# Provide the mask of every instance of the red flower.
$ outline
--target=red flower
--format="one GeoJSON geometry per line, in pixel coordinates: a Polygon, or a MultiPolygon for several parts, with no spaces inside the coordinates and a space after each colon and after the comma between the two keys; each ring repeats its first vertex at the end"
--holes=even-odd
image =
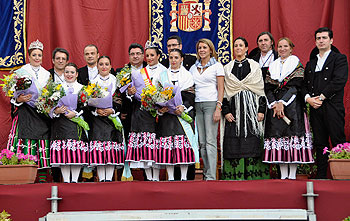
{"type": "Polygon", "coordinates": [[[81,102],[84,103],[87,101],[86,96],[83,92],[80,97],[81,102]]]}

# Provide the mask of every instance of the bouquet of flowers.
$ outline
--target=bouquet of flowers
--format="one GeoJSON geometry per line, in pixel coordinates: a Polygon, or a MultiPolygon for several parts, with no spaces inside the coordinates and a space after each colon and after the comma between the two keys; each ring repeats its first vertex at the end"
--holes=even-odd
{"type": "Polygon", "coordinates": [[[156,102],[161,100],[160,99],[159,96],[159,92],[157,91],[157,87],[153,86],[154,85],[151,85],[147,86],[142,89],[141,98],[141,109],[145,110],[150,112],[153,117],[156,117],[157,111],[156,102]]]}
{"type": "Polygon", "coordinates": [[[116,74],[116,83],[117,87],[121,89],[121,92],[124,92],[127,88],[132,82],[131,75],[131,68],[127,65],[125,65],[124,68],[120,69],[122,70],[116,74]]]}
{"type": "MultiPolygon", "coordinates": [[[[109,108],[113,107],[112,100],[113,102],[113,97],[114,96],[110,95],[109,88],[102,88],[97,84],[89,84],[88,86],[84,86],[81,90],[78,95],[79,99],[79,102],[83,103],[84,105],[88,104],[91,106],[98,108],[109,108]],[[111,96],[111,98],[108,97],[111,96]]],[[[112,121],[114,125],[117,130],[122,131],[122,126],[121,122],[117,120],[117,118],[110,115],[110,116],[107,117],[112,121]]]]}
{"type": "Polygon", "coordinates": [[[86,106],[89,100],[96,98],[102,98],[106,95],[105,92],[107,90],[104,90],[98,85],[94,83],[92,84],[89,83],[87,86],[83,86],[83,87],[78,94],[78,101],[86,106]]]}
{"type": "MultiPolygon", "coordinates": [[[[176,111],[176,107],[182,104],[182,101],[181,92],[179,88],[175,86],[169,85],[162,86],[160,83],[157,88],[157,91],[159,91],[159,96],[160,98],[158,102],[157,100],[157,105],[163,106],[164,107],[165,106],[169,108],[169,113],[175,114],[173,113],[176,111]]],[[[185,112],[182,112],[180,116],[182,119],[189,123],[193,123],[193,119],[185,112]]]]}
{"type": "Polygon", "coordinates": [[[60,99],[64,96],[65,96],[65,92],[61,84],[58,84],[50,80],[47,84],[41,91],[40,95],[36,103],[35,104],[37,108],[38,113],[43,113],[48,116],[53,109],[53,108],[57,106],[60,99]]]}
{"type": "Polygon", "coordinates": [[[13,152],[7,149],[3,149],[0,153],[0,165],[35,165],[37,161],[38,161],[37,156],[30,155],[26,155],[22,153],[18,150],[18,153],[16,154],[13,152]]]}
{"type": "MultiPolygon", "coordinates": [[[[60,98],[57,104],[52,110],[50,113],[50,116],[54,115],[53,114],[53,110],[57,107],[65,106],[66,107],[71,111],[72,111],[76,110],[77,106],[78,99],[77,98],[78,95],[77,94],[73,94],[73,88],[70,88],[64,96],[60,98]]],[[[70,119],[70,120],[76,123],[85,130],[90,130],[88,123],[81,118],[76,116],[70,119]]],[[[81,133],[81,129],[78,128],[79,135],[81,133]]],[[[66,114],[68,113],[67,111],[66,114]]]]}
{"type": "Polygon", "coordinates": [[[328,150],[328,147],[325,147],[323,150],[323,154],[329,153],[329,158],[332,159],[350,159],[350,143],[345,143],[343,144],[339,144],[335,147],[334,147],[330,150],[328,150]]]}
{"type": "Polygon", "coordinates": [[[17,92],[23,91],[29,89],[32,83],[32,81],[30,77],[26,75],[21,75],[14,73],[9,75],[4,75],[4,78],[0,80],[4,82],[5,83],[1,84],[0,85],[5,93],[6,96],[11,97],[13,97],[17,94],[15,93],[16,91],[19,96],[19,93],[17,92]]]}
{"type": "MultiPolygon", "coordinates": [[[[159,83],[157,87],[152,85],[146,87],[142,90],[141,99],[141,104],[142,104],[141,108],[150,112],[153,117],[155,117],[157,113],[157,105],[163,107],[169,107],[169,113],[174,114],[176,107],[182,104],[182,100],[181,93],[178,87],[169,84],[164,86],[159,83]]],[[[188,123],[192,123],[193,119],[185,112],[183,112],[180,117],[188,123]]]]}

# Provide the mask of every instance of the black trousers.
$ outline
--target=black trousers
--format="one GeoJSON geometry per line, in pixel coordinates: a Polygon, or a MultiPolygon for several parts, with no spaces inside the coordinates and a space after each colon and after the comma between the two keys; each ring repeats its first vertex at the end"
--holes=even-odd
{"type": "Polygon", "coordinates": [[[329,138],[333,147],[346,141],[344,129],[345,123],[345,113],[344,104],[341,102],[332,102],[329,100],[325,100],[320,108],[316,109],[310,108],[310,122],[312,129],[314,138],[313,143],[314,148],[316,151],[316,156],[317,174],[316,178],[323,179],[327,179],[328,158],[328,154],[323,155],[323,149],[326,147],[330,148],[329,142],[329,138]]]}

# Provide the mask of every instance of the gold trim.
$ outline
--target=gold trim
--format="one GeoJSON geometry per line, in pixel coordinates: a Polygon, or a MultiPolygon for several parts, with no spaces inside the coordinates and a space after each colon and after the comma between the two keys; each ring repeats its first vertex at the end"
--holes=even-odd
{"type": "Polygon", "coordinates": [[[231,60],[235,59],[234,58],[233,45],[233,2],[231,2],[231,9],[230,22],[231,20],[230,29],[230,46],[231,56],[231,60]]]}
{"type": "MultiPolygon", "coordinates": [[[[218,5],[219,7],[221,4],[221,8],[219,9],[218,18],[218,38],[219,40],[218,45],[218,49],[217,49],[219,57],[219,61],[224,64],[228,64],[231,60],[230,53],[231,46],[230,48],[231,39],[227,37],[227,33],[230,34],[232,20],[231,17],[231,1],[229,0],[219,0],[218,5]],[[229,48],[229,50],[226,49],[229,48]]],[[[231,53],[232,55],[232,50],[231,53]]]]}
{"type": "Polygon", "coordinates": [[[153,19],[151,24],[150,22],[150,26],[152,31],[150,38],[151,40],[152,38],[153,36],[153,40],[152,43],[157,44],[159,48],[163,49],[162,41],[164,36],[163,33],[164,28],[163,21],[163,16],[164,18],[163,11],[163,0],[153,0],[151,4],[151,8],[150,17],[151,15],[153,19]]]}
{"type": "Polygon", "coordinates": [[[13,11],[14,29],[14,41],[16,42],[15,49],[15,53],[11,56],[7,56],[4,58],[0,58],[0,66],[4,66],[4,68],[0,68],[0,70],[10,70],[14,69],[9,67],[12,66],[21,65],[25,63],[25,58],[26,48],[24,44],[25,44],[25,16],[26,4],[26,0],[20,1],[22,0],[13,0],[13,7],[14,13],[13,11]],[[23,44],[20,40],[21,38],[21,34],[23,34],[23,38],[24,40],[23,44]],[[24,54],[20,51],[23,46],[24,50],[24,54]],[[21,6],[23,6],[21,12],[21,6]]]}
{"type": "Polygon", "coordinates": [[[23,21],[24,19],[23,25],[24,23],[23,29],[23,33],[24,49],[24,60],[25,58],[24,63],[25,63],[27,56],[27,49],[26,45],[27,45],[26,33],[27,35],[26,30],[26,6],[27,8],[26,0],[22,0],[24,1],[24,17],[23,21]]]}
{"type": "MultiPolygon", "coordinates": [[[[219,61],[224,64],[226,64],[232,60],[233,56],[233,48],[232,44],[233,36],[233,3],[229,0],[217,0],[218,14],[217,18],[218,20],[218,31],[217,33],[219,41],[218,44],[217,49],[219,57],[219,61]]],[[[152,42],[156,44],[163,50],[162,42],[164,37],[163,30],[164,29],[163,22],[163,17],[168,15],[163,15],[163,0],[149,0],[150,4],[149,9],[149,13],[150,35],[149,37],[152,42]]]]}

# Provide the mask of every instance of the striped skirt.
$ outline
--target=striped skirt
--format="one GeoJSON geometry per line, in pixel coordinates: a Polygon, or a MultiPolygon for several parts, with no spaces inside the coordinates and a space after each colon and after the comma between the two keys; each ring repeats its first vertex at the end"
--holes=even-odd
{"type": "Polygon", "coordinates": [[[124,165],[125,158],[124,154],[125,152],[124,144],[111,141],[90,141],[90,165],[94,166],[101,165],[124,165]]]}
{"type": "Polygon", "coordinates": [[[155,160],[156,164],[165,165],[188,164],[194,164],[195,162],[195,158],[193,150],[186,136],[187,135],[174,135],[176,136],[160,137],[159,140],[159,145],[156,152],[155,160]]]}
{"type": "Polygon", "coordinates": [[[18,138],[18,116],[16,116],[13,120],[11,128],[7,145],[7,149],[11,150],[13,152],[18,153],[19,151],[25,154],[36,156],[37,156],[39,169],[51,168],[50,167],[50,157],[49,140],[33,139],[22,139],[18,138]]]}
{"type": "Polygon", "coordinates": [[[66,140],[55,140],[51,141],[50,149],[51,159],[51,166],[70,165],[88,165],[89,161],[89,146],[87,142],[74,140],[72,139],[68,139],[66,140]]]}
{"type": "Polygon", "coordinates": [[[312,134],[308,133],[302,137],[294,136],[290,137],[272,138],[268,138],[264,140],[264,148],[265,154],[263,162],[270,163],[313,163],[314,161],[312,154],[312,148],[311,135],[312,134]]]}
{"type": "Polygon", "coordinates": [[[129,140],[126,158],[126,161],[131,163],[130,167],[134,168],[136,167],[141,168],[150,167],[154,163],[156,158],[157,152],[158,141],[156,139],[156,135],[155,133],[145,132],[130,132],[129,136],[129,140]]]}

